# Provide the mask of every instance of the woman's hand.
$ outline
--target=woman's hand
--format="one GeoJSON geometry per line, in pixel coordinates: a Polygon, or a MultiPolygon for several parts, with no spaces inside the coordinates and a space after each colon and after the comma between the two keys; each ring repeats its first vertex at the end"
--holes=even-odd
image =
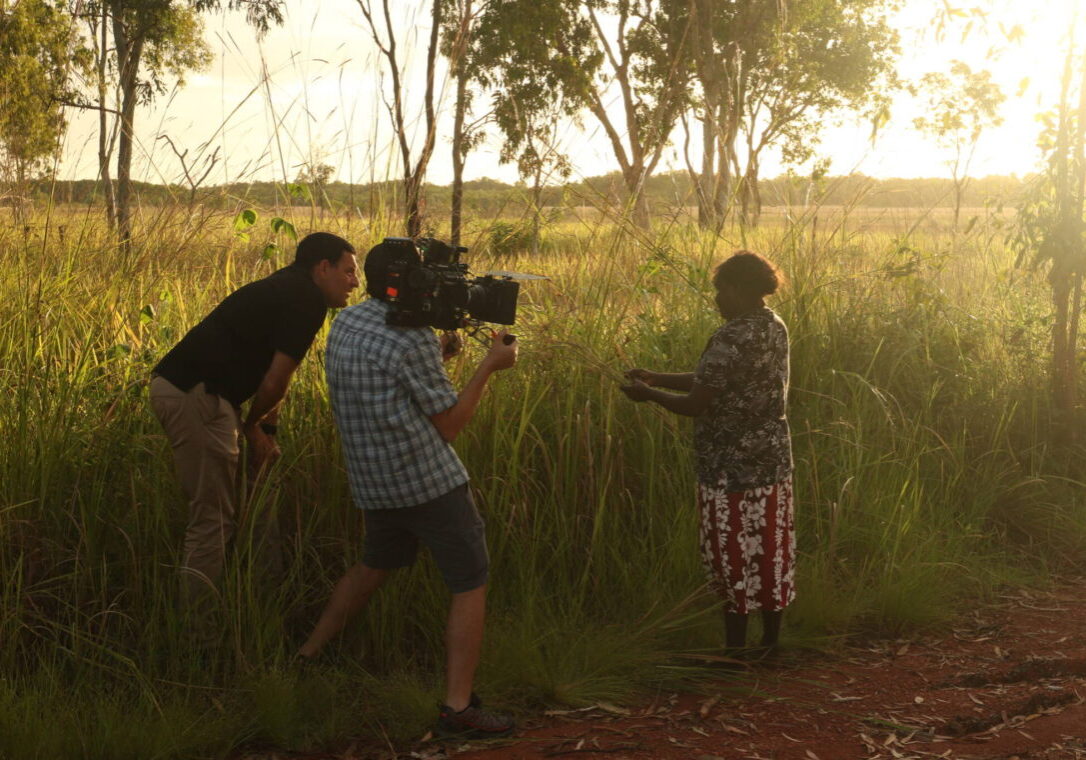
{"type": "Polygon", "coordinates": [[[656,384],[655,379],[657,373],[641,368],[634,368],[626,371],[625,376],[629,381],[639,381],[648,386],[652,386],[656,384]]]}
{"type": "MultiPolygon", "coordinates": [[[[637,402],[643,402],[648,400],[652,397],[653,391],[646,383],[639,379],[632,378],[629,384],[620,386],[620,390],[631,400],[637,402]]],[[[627,373],[627,377],[630,377],[630,373],[627,373]]]]}

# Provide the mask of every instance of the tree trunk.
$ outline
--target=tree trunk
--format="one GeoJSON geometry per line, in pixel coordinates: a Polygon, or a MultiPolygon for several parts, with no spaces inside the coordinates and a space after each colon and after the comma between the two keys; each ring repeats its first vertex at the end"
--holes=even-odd
{"type": "Polygon", "coordinates": [[[1075,399],[1075,350],[1070,332],[1070,304],[1073,288],[1071,275],[1062,268],[1054,266],[1050,274],[1055,314],[1052,334],[1053,340],[1053,357],[1052,390],[1054,403],[1060,418],[1065,419],[1073,411],[1075,399]]]}
{"type": "Polygon", "coordinates": [[[956,236],[959,228],[960,218],[960,214],[966,181],[964,177],[959,177],[955,171],[953,178],[954,194],[953,232],[956,236]]]}
{"type": "Polygon", "coordinates": [[[744,227],[748,227],[752,226],[752,200],[748,182],[748,177],[745,173],[738,183],[737,192],[739,197],[740,205],[739,222],[744,227]]]}
{"type": "Polygon", "coordinates": [[[721,90],[726,78],[716,48],[713,32],[713,5],[711,0],[692,0],[690,9],[691,17],[694,21],[694,53],[695,69],[703,94],[702,138],[703,158],[700,176],[696,178],[698,194],[698,223],[704,229],[718,230],[721,222],[718,204],[718,189],[719,179],[716,170],[719,119],[726,96],[721,90]]]}
{"type": "Polygon", "coordinates": [[[1071,443],[1077,436],[1077,426],[1073,414],[1077,398],[1078,370],[1077,340],[1081,307],[1083,268],[1083,212],[1086,177],[1086,83],[1086,64],[1081,71],[1078,108],[1073,111],[1069,96],[1072,72],[1073,42],[1066,57],[1059,111],[1059,125],[1056,143],[1056,187],[1057,225],[1052,234],[1054,253],[1049,276],[1055,310],[1053,330],[1052,385],[1053,400],[1058,420],[1057,435],[1062,442],[1071,443]]]}
{"type": "Polygon", "coordinates": [[[716,229],[718,222],[715,187],[716,179],[715,165],[716,161],[716,132],[712,115],[708,111],[701,120],[703,152],[701,172],[696,179],[697,185],[698,211],[698,224],[704,229],[716,229]]]}
{"type": "Polygon", "coordinates": [[[144,40],[142,35],[130,39],[122,18],[113,17],[114,38],[117,51],[121,96],[122,100],[118,141],[116,212],[119,241],[126,252],[131,248],[132,226],[130,206],[131,190],[131,165],[134,142],[134,116],[137,103],[137,93],[138,73],[144,40]]]}
{"type": "MultiPolygon", "coordinates": [[[[716,141],[717,166],[714,178],[714,203],[720,230],[735,199],[732,195],[736,192],[742,193],[744,183],[741,179],[738,158],[735,145],[739,135],[741,103],[741,65],[739,48],[733,45],[725,57],[722,69],[715,80],[719,90],[715,99],[717,104],[714,113],[714,137],[716,141]],[[735,188],[737,178],[739,182],[735,188]]],[[[747,199],[740,194],[741,207],[745,218],[747,199]]]]}
{"type": "Polygon", "coordinates": [[[531,229],[532,241],[532,254],[535,255],[539,253],[543,184],[543,173],[542,164],[539,163],[534,175],[531,197],[532,207],[532,225],[531,229]]]}
{"type": "Polygon", "coordinates": [[[458,99],[454,121],[454,132],[452,149],[453,153],[453,169],[454,173],[451,196],[450,229],[450,241],[453,246],[460,246],[462,220],[464,155],[463,154],[463,136],[461,132],[463,115],[459,98],[460,83],[458,80],[458,99]]]}
{"type": "MultiPolygon", "coordinates": [[[[409,237],[417,237],[423,233],[423,205],[422,192],[428,164],[432,154],[435,141],[436,123],[434,104],[435,63],[438,52],[438,42],[440,29],[442,0],[433,0],[432,9],[432,26],[427,57],[427,83],[423,102],[427,129],[423,147],[413,170],[408,164],[405,180],[405,200],[407,233],[409,237]]],[[[402,132],[407,128],[402,123],[398,127],[402,132]]]]}
{"type": "Polygon", "coordinates": [[[631,166],[623,174],[627,192],[626,207],[632,221],[637,228],[644,231],[651,230],[651,219],[650,208],[644,190],[644,178],[646,173],[643,167],[636,164],[631,166]]]}
{"type": "Polygon", "coordinates": [[[453,66],[456,72],[456,97],[454,115],[452,146],[452,157],[454,174],[452,188],[450,228],[450,239],[453,246],[460,246],[462,218],[463,190],[463,171],[466,157],[464,128],[467,106],[467,87],[469,74],[465,59],[465,53],[469,39],[472,8],[472,0],[465,0],[457,39],[453,51],[453,66]]]}
{"type": "Polygon", "coordinates": [[[757,227],[760,221],[761,207],[761,201],[758,172],[757,156],[753,156],[748,159],[747,167],[740,182],[739,192],[741,204],[741,223],[747,227],[757,227]]]}
{"type": "Polygon", "coordinates": [[[131,165],[134,137],[134,115],[136,102],[135,83],[130,83],[122,87],[122,100],[121,119],[118,149],[116,209],[116,217],[120,243],[125,250],[130,249],[132,234],[131,211],[131,165]]]}
{"type": "Polygon", "coordinates": [[[99,129],[98,142],[99,178],[102,183],[108,229],[112,232],[116,229],[116,217],[114,188],[110,168],[114,140],[106,109],[107,91],[108,29],[108,17],[103,7],[100,23],[100,30],[96,29],[96,35],[100,31],[100,46],[97,57],[97,86],[99,102],[99,129]]]}
{"type": "Polygon", "coordinates": [[[27,179],[27,166],[24,159],[17,157],[13,159],[14,173],[14,181],[15,191],[12,205],[15,223],[24,227],[24,234],[29,228],[30,215],[29,210],[29,191],[27,179]]]}
{"type": "Polygon", "coordinates": [[[405,223],[407,236],[413,238],[422,235],[422,230],[421,187],[421,177],[416,174],[409,174],[404,180],[405,206],[405,223]]]}
{"type": "Polygon", "coordinates": [[[762,200],[760,192],[760,180],[759,176],[760,168],[756,158],[751,164],[748,172],[749,176],[749,181],[748,185],[752,203],[752,226],[759,226],[762,210],[762,200]]]}
{"type": "Polygon", "coordinates": [[[717,211],[721,228],[726,220],[731,202],[733,179],[731,168],[732,164],[731,145],[726,143],[723,134],[718,134],[717,156],[717,166],[714,187],[714,206],[717,211]]]}

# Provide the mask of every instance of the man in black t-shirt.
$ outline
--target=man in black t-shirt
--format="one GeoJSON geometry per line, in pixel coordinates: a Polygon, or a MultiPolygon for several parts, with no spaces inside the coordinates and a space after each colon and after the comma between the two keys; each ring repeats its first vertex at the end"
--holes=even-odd
{"type": "Polygon", "coordinates": [[[213,588],[222,572],[225,550],[235,531],[235,478],[239,455],[238,434],[245,434],[251,474],[258,477],[280,454],[275,438],[278,409],[293,374],[325,320],[327,309],[346,306],[349,293],[359,285],[354,248],[345,240],[329,233],[312,233],[298,244],[294,263],[232,293],[186,335],[154,368],[150,392],[152,408],[166,431],[174,456],[178,475],[190,508],[181,564],[183,596],[191,603],[213,588]],[[242,422],[241,404],[253,398],[242,422]]]}

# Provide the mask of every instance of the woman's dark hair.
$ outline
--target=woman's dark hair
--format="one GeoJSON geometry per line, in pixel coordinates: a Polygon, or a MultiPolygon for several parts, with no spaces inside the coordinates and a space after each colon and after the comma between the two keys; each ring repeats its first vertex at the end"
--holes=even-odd
{"type": "Polygon", "coordinates": [[[298,243],[293,265],[309,271],[322,260],[327,260],[332,264],[337,264],[344,253],[356,254],[354,248],[344,239],[336,235],[325,232],[310,233],[298,243]]]}
{"type": "Polygon", "coordinates": [[[725,282],[746,295],[761,297],[775,293],[782,281],[782,276],[775,266],[759,255],[749,251],[741,250],[736,252],[717,267],[713,277],[713,284],[718,290],[725,282]]]}

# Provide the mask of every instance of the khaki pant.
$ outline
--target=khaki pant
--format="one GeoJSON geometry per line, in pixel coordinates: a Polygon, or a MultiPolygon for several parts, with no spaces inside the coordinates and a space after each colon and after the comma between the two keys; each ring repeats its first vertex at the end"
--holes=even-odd
{"type": "Polygon", "coordinates": [[[207,392],[201,382],[185,393],[162,377],[153,377],[150,387],[151,406],[165,431],[173,452],[176,468],[183,492],[189,504],[189,519],[184,540],[181,567],[183,595],[191,600],[213,589],[222,573],[226,548],[236,532],[235,504],[236,478],[239,455],[240,418],[238,410],[227,400],[207,392]]]}

